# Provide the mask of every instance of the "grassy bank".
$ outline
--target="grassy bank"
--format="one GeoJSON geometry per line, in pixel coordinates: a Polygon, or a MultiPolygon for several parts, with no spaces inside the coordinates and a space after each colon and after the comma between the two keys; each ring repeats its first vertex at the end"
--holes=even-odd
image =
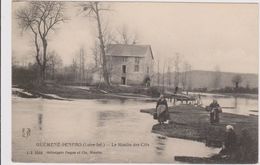
{"type": "MultiPolygon", "coordinates": [[[[247,130],[251,139],[248,146],[251,146],[250,151],[252,156],[250,163],[257,161],[258,151],[258,116],[247,116],[225,113],[220,113],[220,123],[212,125],[209,121],[209,114],[204,108],[200,107],[196,107],[192,105],[180,105],[169,108],[170,114],[170,120],[169,124],[161,125],[157,124],[152,127],[152,132],[164,135],[169,137],[180,138],[199,141],[204,142],[208,146],[220,147],[224,139],[225,135],[225,126],[230,124],[234,126],[237,135],[239,140],[243,129],[247,130]]],[[[217,163],[223,163],[222,159],[211,158],[204,159],[200,158],[191,158],[183,157],[182,160],[179,156],[177,159],[187,162],[194,163],[206,163],[210,162],[217,163]]],[[[142,109],[141,112],[152,114],[156,109],[142,109]]],[[[227,163],[233,162],[240,163],[244,161],[239,159],[238,159],[236,160],[223,160],[227,163]]]]}
{"type": "Polygon", "coordinates": [[[68,99],[136,99],[151,100],[155,100],[149,95],[150,89],[146,89],[139,87],[118,87],[112,86],[109,88],[99,87],[99,88],[95,86],[69,86],[54,84],[46,84],[39,86],[33,85],[27,86],[29,85],[20,85],[12,86],[15,88],[22,89],[22,91],[20,90],[13,91],[13,94],[17,95],[24,98],[37,98],[39,97],[49,99],[67,100],[68,99]],[[58,97],[54,97],[51,95],[54,95],[58,97]]]}

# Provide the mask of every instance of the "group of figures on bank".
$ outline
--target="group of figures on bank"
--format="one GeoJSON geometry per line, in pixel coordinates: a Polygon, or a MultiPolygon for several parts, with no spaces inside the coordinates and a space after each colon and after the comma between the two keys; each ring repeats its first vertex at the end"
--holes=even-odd
{"type": "MultiPolygon", "coordinates": [[[[164,95],[160,95],[160,97],[158,101],[157,100],[156,111],[154,114],[154,119],[157,119],[160,124],[165,124],[163,123],[170,119],[170,117],[168,109],[168,104],[166,98],[165,99],[164,95]]],[[[219,113],[223,112],[222,111],[222,109],[218,103],[216,99],[214,99],[212,103],[208,106],[207,105],[206,110],[210,112],[210,124],[219,123],[219,113]]]]}
{"type": "MultiPolygon", "coordinates": [[[[242,138],[238,141],[237,136],[232,125],[226,125],[226,132],[222,147],[222,148],[217,156],[219,156],[222,158],[232,159],[236,159],[237,155],[237,151],[242,148],[242,152],[240,152],[239,156],[243,163],[244,162],[249,162],[253,160],[248,160],[251,156],[249,155],[248,148],[252,148],[249,145],[248,141],[249,142],[251,138],[249,135],[247,130],[242,130],[242,138]]],[[[160,97],[157,102],[156,106],[156,110],[152,118],[157,119],[160,125],[164,125],[164,122],[166,122],[170,120],[170,113],[169,113],[167,101],[164,95],[160,95],[160,97]]],[[[208,106],[206,106],[206,111],[209,111],[209,118],[210,124],[214,125],[219,123],[220,120],[219,113],[222,113],[222,109],[221,107],[218,103],[216,99],[213,99],[212,103],[208,106]]]]}

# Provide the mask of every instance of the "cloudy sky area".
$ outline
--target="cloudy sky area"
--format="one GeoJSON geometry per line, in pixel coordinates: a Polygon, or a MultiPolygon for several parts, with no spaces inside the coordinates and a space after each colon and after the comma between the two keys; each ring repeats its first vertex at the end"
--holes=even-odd
{"type": "MultiPolygon", "coordinates": [[[[176,52],[180,54],[182,61],[186,61],[190,63],[193,69],[200,70],[213,70],[217,64],[222,71],[248,73],[258,73],[258,9],[257,4],[232,4],[210,3],[140,3],[128,2],[123,3],[115,2],[110,4],[111,12],[103,12],[103,21],[108,23],[109,30],[114,31],[125,25],[130,32],[138,35],[138,40],[137,44],[150,44],[156,60],[167,61],[175,56],[176,52]]],[[[61,56],[65,65],[69,65],[73,57],[78,53],[81,46],[85,47],[88,61],[92,61],[92,57],[91,49],[96,39],[97,30],[95,21],[79,14],[79,10],[75,2],[66,2],[66,15],[71,18],[66,23],[60,24],[56,31],[52,33],[49,39],[49,49],[54,50],[61,56]]],[[[21,61],[28,61],[33,58],[34,47],[32,47],[32,36],[27,32],[22,33],[17,24],[15,17],[16,10],[27,5],[23,2],[13,2],[13,20],[12,51],[14,56],[21,61]]]]}

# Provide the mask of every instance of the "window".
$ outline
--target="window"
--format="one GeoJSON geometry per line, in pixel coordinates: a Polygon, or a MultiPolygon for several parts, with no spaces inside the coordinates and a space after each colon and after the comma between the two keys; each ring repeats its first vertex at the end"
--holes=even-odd
{"type": "Polygon", "coordinates": [[[126,73],[126,65],[122,65],[122,73],[126,73]]]}
{"type": "Polygon", "coordinates": [[[139,72],[139,65],[135,65],[134,71],[137,72],[139,72]]]}
{"type": "Polygon", "coordinates": [[[147,74],[149,74],[149,67],[147,67],[147,74]]]}
{"type": "Polygon", "coordinates": [[[127,57],[123,57],[123,62],[127,62],[127,57]]]}
{"type": "Polygon", "coordinates": [[[139,57],[135,57],[135,63],[137,66],[140,62],[140,58],[139,57]]]}

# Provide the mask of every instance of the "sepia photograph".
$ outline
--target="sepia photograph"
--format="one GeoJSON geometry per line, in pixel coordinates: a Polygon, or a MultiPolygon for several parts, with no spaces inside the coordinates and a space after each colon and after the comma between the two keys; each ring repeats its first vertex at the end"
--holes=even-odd
{"type": "Polygon", "coordinates": [[[140,2],[132,1],[116,2],[94,1],[44,1],[12,0],[11,5],[11,40],[11,101],[11,161],[17,163],[132,163],[203,164],[245,164],[258,163],[258,48],[259,12],[258,3],[162,2],[140,2]]]}

